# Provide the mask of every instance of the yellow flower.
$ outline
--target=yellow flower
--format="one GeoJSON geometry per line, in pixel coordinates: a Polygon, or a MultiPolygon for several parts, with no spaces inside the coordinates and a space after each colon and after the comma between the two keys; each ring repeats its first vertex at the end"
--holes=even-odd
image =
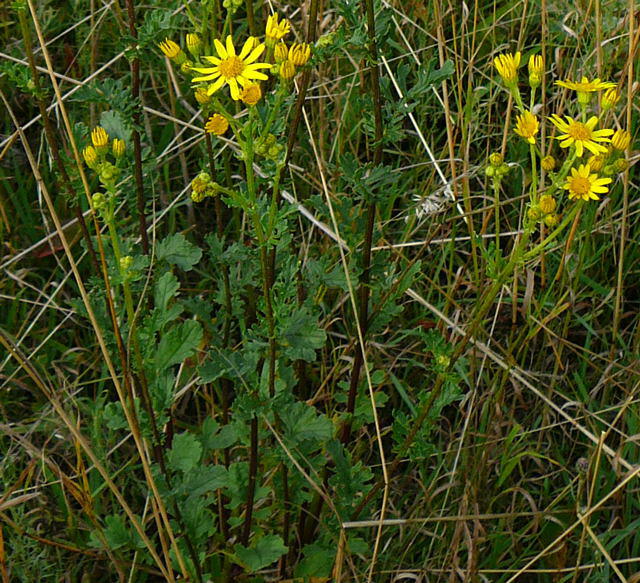
{"type": "Polygon", "coordinates": [[[541,165],[543,169],[547,172],[553,171],[555,169],[556,165],[556,161],[554,157],[550,155],[544,157],[541,161],[541,165]]]}
{"type": "Polygon", "coordinates": [[[221,115],[216,113],[210,117],[205,126],[206,131],[213,134],[217,136],[221,136],[226,132],[229,126],[229,123],[227,119],[221,115]]]}
{"type": "Polygon", "coordinates": [[[98,161],[98,154],[93,146],[87,146],[83,151],[83,156],[86,163],[88,167],[93,168],[98,161]]]}
{"type": "Polygon", "coordinates": [[[186,58],[182,50],[179,45],[170,39],[166,38],[164,41],[159,43],[158,46],[165,56],[170,59],[177,62],[177,64],[181,64],[186,58]]]}
{"type": "Polygon", "coordinates": [[[535,115],[528,111],[525,111],[522,115],[518,115],[516,119],[516,124],[515,133],[519,135],[530,143],[535,144],[535,136],[539,130],[539,123],[535,115]]]}
{"type": "Polygon", "coordinates": [[[570,199],[595,200],[599,200],[599,195],[607,193],[609,188],[604,185],[611,184],[612,178],[599,178],[597,174],[592,174],[590,166],[582,164],[577,168],[571,168],[571,176],[568,176],[566,182],[562,187],[570,192],[568,194],[570,199]]]}
{"type": "Polygon", "coordinates": [[[583,76],[580,82],[574,82],[569,80],[561,81],[556,81],[556,85],[579,92],[588,93],[616,87],[616,84],[611,82],[604,82],[597,78],[591,81],[588,80],[588,78],[583,76]]]}
{"type": "Polygon", "coordinates": [[[262,92],[259,84],[254,83],[244,87],[240,94],[240,100],[244,102],[245,104],[253,106],[260,100],[262,96],[262,92]]]}
{"type": "Polygon", "coordinates": [[[205,75],[193,78],[193,82],[208,81],[215,81],[207,88],[207,92],[210,96],[227,83],[233,99],[238,101],[240,94],[239,86],[244,87],[258,80],[268,80],[267,76],[258,69],[271,68],[271,64],[255,62],[265,50],[265,45],[261,43],[254,47],[254,39],[250,37],[245,43],[239,55],[236,54],[232,38],[229,34],[226,39],[226,47],[216,38],[214,44],[219,57],[209,56],[202,57],[215,66],[201,69],[194,66],[193,70],[205,75]]]}
{"type": "Polygon", "coordinates": [[[617,130],[614,134],[611,140],[612,146],[616,149],[622,151],[627,150],[631,142],[631,134],[626,130],[617,130]]]}
{"type": "Polygon", "coordinates": [[[285,60],[286,60],[289,52],[288,48],[284,42],[279,42],[274,49],[274,57],[276,63],[280,63],[285,60]]]}
{"type": "Polygon", "coordinates": [[[566,121],[563,121],[556,113],[549,118],[552,122],[563,134],[555,138],[561,140],[560,146],[564,148],[575,145],[577,157],[582,157],[585,148],[595,155],[607,152],[607,148],[599,142],[610,142],[609,136],[613,134],[613,130],[609,129],[593,130],[598,121],[597,117],[593,116],[585,123],[577,121],[566,115],[566,121]]]}
{"type": "Polygon", "coordinates": [[[311,48],[309,44],[305,43],[295,43],[290,47],[288,56],[288,60],[292,62],[294,65],[299,67],[305,65],[308,61],[310,57],[311,53],[311,48]]]}
{"type": "Polygon", "coordinates": [[[125,154],[126,145],[124,141],[115,137],[112,143],[112,152],[115,158],[121,158],[125,154]]]}
{"type": "Polygon", "coordinates": [[[190,53],[196,58],[198,58],[200,51],[202,47],[202,42],[198,34],[194,33],[190,33],[186,35],[186,41],[187,47],[190,53]]]}
{"type": "Polygon", "coordinates": [[[514,85],[517,83],[518,73],[518,69],[521,58],[521,53],[516,51],[515,56],[509,53],[505,54],[501,54],[494,58],[494,65],[506,85],[514,85]]]}
{"type": "Polygon", "coordinates": [[[590,82],[586,77],[582,77],[581,82],[573,82],[569,80],[561,81],[556,81],[556,85],[576,91],[578,94],[578,102],[584,105],[588,104],[591,98],[591,93],[606,89],[615,87],[616,83],[604,82],[597,78],[590,82]]]}
{"type": "Polygon", "coordinates": [[[279,73],[282,78],[288,80],[294,77],[296,72],[294,64],[288,60],[283,62],[282,62],[279,69],[279,73]]]}
{"type": "Polygon", "coordinates": [[[211,96],[207,92],[206,87],[199,87],[194,90],[194,94],[197,102],[201,105],[205,105],[211,101],[211,96]]]}
{"type": "Polygon", "coordinates": [[[109,141],[109,137],[105,129],[99,126],[97,126],[92,130],[91,134],[91,138],[93,145],[97,148],[103,148],[107,146],[109,141]]]}
{"type": "Polygon", "coordinates": [[[597,156],[591,156],[587,162],[592,171],[599,172],[604,167],[605,158],[602,154],[597,156]]]}
{"type": "Polygon", "coordinates": [[[560,216],[557,214],[550,214],[546,216],[545,215],[544,221],[545,225],[551,228],[552,228],[558,225],[560,221],[560,216]]]}
{"type": "Polygon", "coordinates": [[[268,17],[265,34],[267,41],[274,42],[281,40],[284,36],[290,32],[290,24],[287,19],[283,19],[278,23],[278,14],[273,14],[268,17]]]}
{"type": "Polygon", "coordinates": [[[540,198],[538,205],[541,212],[545,214],[549,214],[554,212],[557,205],[556,201],[551,195],[545,195],[540,198]]]}
{"type": "Polygon", "coordinates": [[[604,111],[606,111],[614,107],[619,101],[621,97],[619,93],[613,88],[608,88],[604,93],[602,97],[602,107],[604,111]]]}
{"type": "Polygon", "coordinates": [[[542,80],[542,76],[544,72],[544,66],[543,57],[540,55],[532,55],[529,60],[528,64],[529,76],[529,82],[531,87],[534,88],[540,86],[542,80]]]}

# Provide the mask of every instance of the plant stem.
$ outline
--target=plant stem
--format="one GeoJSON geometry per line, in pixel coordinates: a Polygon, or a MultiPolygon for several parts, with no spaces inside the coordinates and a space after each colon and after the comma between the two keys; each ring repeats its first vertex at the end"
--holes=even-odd
{"type": "MultiPolygon", "coordinates": [[[[145,211],[145,202],[142,163],[141,138],[138,129],[141,125],[141,108],[137,102],[133,112],[133,120],[134,126],[132,134],[134,149],[134,173],[136,185],[136,199],[139,227],[139,233],[141,238],[143,254],[149,255],[149,243],[146,224],[145,211]]],[[[132,81],[132,97],[135,103],[140,99],[140,63],[138,58],[134,56],[131,60],[130,66],[132,81]]],[[[127,11],[129,30],[130,35],[137,40],[137,29],[136,25],[134,0],[126,0],[127,11]]],[[[133,50],[137,50],[136,46],[133,50]]]]}

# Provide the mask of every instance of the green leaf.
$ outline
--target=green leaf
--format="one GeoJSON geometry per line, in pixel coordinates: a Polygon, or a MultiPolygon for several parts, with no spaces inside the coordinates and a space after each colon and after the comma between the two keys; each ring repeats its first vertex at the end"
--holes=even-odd
{"type": "Polygon", "coordinates": [[[200,343],[202,338],[202,329],[199,323],[193,320],[189,320],[169,329],[161,338],[156,351],[154,363],[157,371],[158,372],[181,362],[192,355],[200,343]]]}
{"type": "Polygon", "coordinates": [[[131,538],[122,516],[118,515],[113,515],[105,517],[105,525],[104,534],[110,548],[115,549],[127,545],[131,542],[131,538]]]}
{"type": "Polygon", "coordinates": [[[158,260],[163,260],[172,265],[176,265],[185,271],[189,271],[200,261],[202,254],[202,250],[198,247],[187,240],[181,233],[168,236],[158,243],[156,252],[158,260]]]}
{"type": "MultiPolygon", "coordinates": [[[[107,132],[110,138],[117,138],[127,142],[129,141],[130,130],[126,127],[126,123],[122,115],[117,111],[103,111],[100,116],[100,124],[107,132]]],[[[130,143],[126,143],[128,147],[131,147],[130,143]]]]}
{"type": "Polygon", "coordinates": [[[171,299],[175,297],[180,285],[177,279],[173,273],[168,271],[157,280],[154,290],[154,304],[157,309],[166,310],[171,299]]]}
{"type": "Polygon", "coordinates": [[[286,407],[279,412],[285,432],[285,436],[288,442],[295,444],[308,440],[322,442],[331,438],[333,433],[333,425],[329,419],[323,415],[319,415],[314,408],[298,401],[286,407]]]}
{"type": "Polygon", "coordinates": [[[241,565],[250,572],[255,572],[271,564],[282,556],[289,549],[284,544],[282,538],[276,535],[266,535],[248,548],[238,544],[234,547],[236,558],[241,565]]]}
{"type": "Polygon", "coordinates": [[[223,449],[232,446],[239,439],[234,425],[227,425],[220,427],[216,421],[208,416],[202,425],[201,434],[201,439],[205,452],[215,449],[223,449]]]}
{"type": "Polygon", "coordinates": [[[290,316],[284,327],[281,344],[285,347],[285,352],[288,357],[293,360],[304,360],[311,363],[315,358],[315,350],[322,348],[326,340],[326,334],[324,330],[318,326],[317,320],[312,316],[306,308],[298,308],[290,316]]]}
{"type": "Polygon", "coordinates": [[[220,465],[215,465],[211,466],[201,466],[192,470],[185,476],[185,480],[176,488],[176,493],[192,496],[199,496],[227,486],[228,484],[228,474],[226,468],[220,465]]]}
{"type": "Polygon", "coordinates": [[[202,446],[196,437],[189,433],[185,432],[177,435],[174,437],[171,449],[168,453],[168,461],[171,468],[176,471],[188,472],[197,466],[200,460],[202,453],[202,446]]]}

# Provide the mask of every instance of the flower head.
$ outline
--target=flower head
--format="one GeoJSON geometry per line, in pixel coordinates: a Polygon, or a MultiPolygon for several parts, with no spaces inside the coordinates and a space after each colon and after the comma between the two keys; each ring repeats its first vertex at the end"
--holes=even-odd
{"type": "Polygon", "coordinates": [[[105,129],[100,126],[97,126],[92,130],[91,135],[92,144],[97,148],[103,148],[108,145],[109,137],[105,129]]]}
{"type": "Polygon", "coordinates": [[[285,60],[286,60],[289,52],[287,45],[283,42],[280,42],[275,45],[274,52],[274,58],[276,63],[280,63],[285,60]]]}
{"type": "Polygon", "coordinates": [[[98,161],[98,154],[93,146],[89,145],[90,146],[85,147],[83,151],[83,156],[86,163],[89,168],[94,168],[98,161]]]}
{"type": "Polygon", "coordinates": [[[514,85],[517,83],[518,73],[518,69],[521,58],[521,53],[516,51],[515,55],[509,53],[501,54],[494,58],[494,65],[506,85],[514,85]]]}
{"type": "Polygon", "coordinates": [[[272,42],[276,42],[282,39],[287,34],[290,32],[290,23],[287,19],[283,19],[278,23],[278,14],[273,14],[268,17],[266,27],[265,33],[267,41],[272,42]]]}
{"type": "Polygon", "coordinates": [[[589,81],[587,77],[582,77],[581,81],[575,82],[568,80],[555,82],[556,85],[579,92],[583,92],[588,93],[616,87],[616,84],[611,82],[604,82],[597,78],[591,81],[589,81]]]}
{"type": "Polygon", "coordinates": [[[597,156],[591,156],[587,161],[587,163],[593,172],[600,172],[604,166],[605,160],[605,155],[599,155],[597,156]]]}
{"type": "Polygon", "coordinates": [[[213,43],[219,56],[208,56],[202,57],[215,66],[204,68],[193,67],[193,70],[205,75],[193,78],[193,82],[212,81],[206,92],[211,95],[228,83],[232,97],[235,101],[240,98],[240,87],[244,87],[255,82],[255,80],[267,80],[267,75],[259,71],[259,69],[270,68],[271,64],[255,62],[265,50],[265,45],[261,43],[254,46],[254,39],[250,37],[245,43],[240,53],[236,54],[231,35],[226,37],[226,46],[216,38],[213,43]]]}
{"type": "Polygon", "coordinates": [[[599,195],[607,193],[609,188],[604,185],[611,184],[612,178],[599,178],[597,174],[592,174],[590,166],[582,164],[577,168],[571,168],[571,176],[568,176],[563,188],[569,191],[568,195],[570,199],[593,200],[599,200],[599,195]]]}
{"type": "Polygon", "coordinates": [[[548,195],[543,195],[538,202],[538,206],[541,212],[545,214],[549,214],[555,211],[557,205],[556,201],[552,196],[548,195]]]}
{"type": "Polygon", "coordinates": [[[585,123],[577,121],[566,115],[566,121],[555,114],[548,119],[563,133],[555,138],[561,140],[560,146],[564,148],[575,145],[577,157],[582,157],[585,148],[595,155],[602,153],[606,153],[607,149],[601,142],[610,142],[609,136],[613,135],[613,130],[609,129],[593,130],[599,119],[594,115],[585,123]]]}
{"type": "Polygon", "coordinates": [[[539,123],[535,115],[526,110],[523,114],[516,117],[516,124],[515,133],[519,135],[533,145],[535,142],[535,136],[539,130],[539,123]]]}
{"type": "Polygon", "coordinates": [[[122,140],[114,137],[112,144],[112,152],[115,158],[121,158],[124,156],[126,148],[126,143],[122,140]]]}
{"type": "Polygon", "coordinates": [[[202,42],[198,34],[194,33],[190,33],[186,35],[186,41],[187,47],[190,53],[197,59],[199,55],[202,47],[202,42]]]}
{"type": "Polygon", "coordinates": [[[295,43],[290,47],[288,55],[288,60],[292,62],[294,65],[299,67],[305,65],[308,61],[310,57],[311,53],[311,48],[309,44],[305,43],[295,43]]]}
{"type": "Polygon", "coordinates": [[[194,90],[194,94],[197,102],[201,105],[205,105],[211,101],[211,97],[208,93],[206,87],[198,87],[194,90]]]}
{"type": "Polygon", "coordinates": [[[541,161],[541,165],[543,169],[547,172],[553,171],[555,169],[556,165],[556,161],[554,157],[550,155],[546,155],[541,161]]]}
{"type": "Polygon", "coordinates": [[[186,56],[183,52],[179,45],[170,39],[166,38],[164,41],[159,43],[158,46],[165,56],[180,65],[186,58],[186,56]]]}
{"type": "Polygon", "coordinates": [[[532,55],[530,58],[528,63],[529,79],[530,86],[533,88],[540,86],[542,80],[542,76],[544,72],[544,63],[542,55],[532,55]]]}
{"type": "Polygon", "coordinates": [[[621,97],[617,90],[613,88],[608,88],[602,96],[602,107],[604,111],[606,111],[614,107],[619,101],[621,97]]]}
{"type": "Polygon", "coordinates": [[[585,105],[589,103],[591,97],[591,93],[615,87],[616,83],[604,82],[597,78],[590,82],[587,77],[582,77],[581,81],[575,82],[569,80],[561,81],[556,81],[556,85],[576,91],[578,94],[578,100],[581,104],[585,105]]]}
{"type": "Polygon", "coordinates": [[[616,149],[622,151],[627,150],[631,142],[631,134],[626,130],[617,130],[614,134],[611,140],[612,146],[616,149]]]}
{"type": "Polygon", "coordinates": [[[216,113],[210,117],[205,126],[205,130],[209,133],[219,136],[223,135],[227,130],[229,126],[229,123],[227,119],[221,115],[216,113]]]}
{"type": "Polygon", "coordinates": [[[282,79],[288,80],[294,77],[296,72],[294,64],[291,61],[287,60],[281,63],[279,69],[279,73],[282,79]]]}
{"type": "Polygon", "coordinates": [[[260,85],[256,83],[252,83],[243,88],[240,94],[240,100],[246,104],[252,106],[258,103],[258,102],[262,97],[262,91],[260,85]]]}

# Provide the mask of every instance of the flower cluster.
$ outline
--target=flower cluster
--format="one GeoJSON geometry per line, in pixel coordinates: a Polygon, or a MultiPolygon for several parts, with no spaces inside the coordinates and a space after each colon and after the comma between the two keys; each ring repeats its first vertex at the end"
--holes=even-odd
{"type": "Polygon", "coordinates": [[[87,166],[96,172],[100,180],[104,184],[116,182],[120,172],[118,166],[126,152],[126,143],[121,139],[113,137],[112,141],[104,128],[98,126],[91,131],[91,144],[86,146],[83,150],[82,154],[87,166]],[[112,156],[112,160],[108,159],[112,156]]]}
{"type": "MultiPolygon", "coordinates": [[[[542,84],[544,76],[544,63],[541,55],[532,55],[528,62],[528,83],[531,91],[529,105],[525,105],[519,84],[520,52],[513,54],[502,54],[495,57],[494,66],[519,111],[515,118],[514,133],[527,142],[530,149],[534,175],[538,162],[547,175],[549,183],[539,185],[535,178],[527,217],[534,221],[543,221],[549,226],[557,225],[560,217],[555,211],[559,205],[555,197],[566,190],[569,200],[599,200],[601,196],[608,193],[613,175],[624,170],[628,165],[623,153],[631,146],[631,136],[628,131],[601,127],[603,116],[621,100],[614,83],[582,77],[580,81],[565,80],[555,81],[557,86],[577,93],[578,115],[561,115],[554,113],[547,119],[558,133],[547,146],[547,152],[551,152],[555,142],[566,155],[559,164],[553,155],[542,156],[539,141],[542,120],[536,115],[535,98],[536,89],[542,84]],[[593,96],[598,92],[603,92],[599,111],[589,112],[593,96]],[[588,154],[589,160],[583,159],[588,154]]],[[[495,165],[490,163],[486,171],[489,176],[496,176],[495,165]]]]}
{"type": "Polygon", "coordinates": [[[196,203],[201,202],[206,198],[215,196],[219,190],[219,185],[213,181],[211,175],[206,172],[201,172],[191,181],[191,198],[196,203]]]}

